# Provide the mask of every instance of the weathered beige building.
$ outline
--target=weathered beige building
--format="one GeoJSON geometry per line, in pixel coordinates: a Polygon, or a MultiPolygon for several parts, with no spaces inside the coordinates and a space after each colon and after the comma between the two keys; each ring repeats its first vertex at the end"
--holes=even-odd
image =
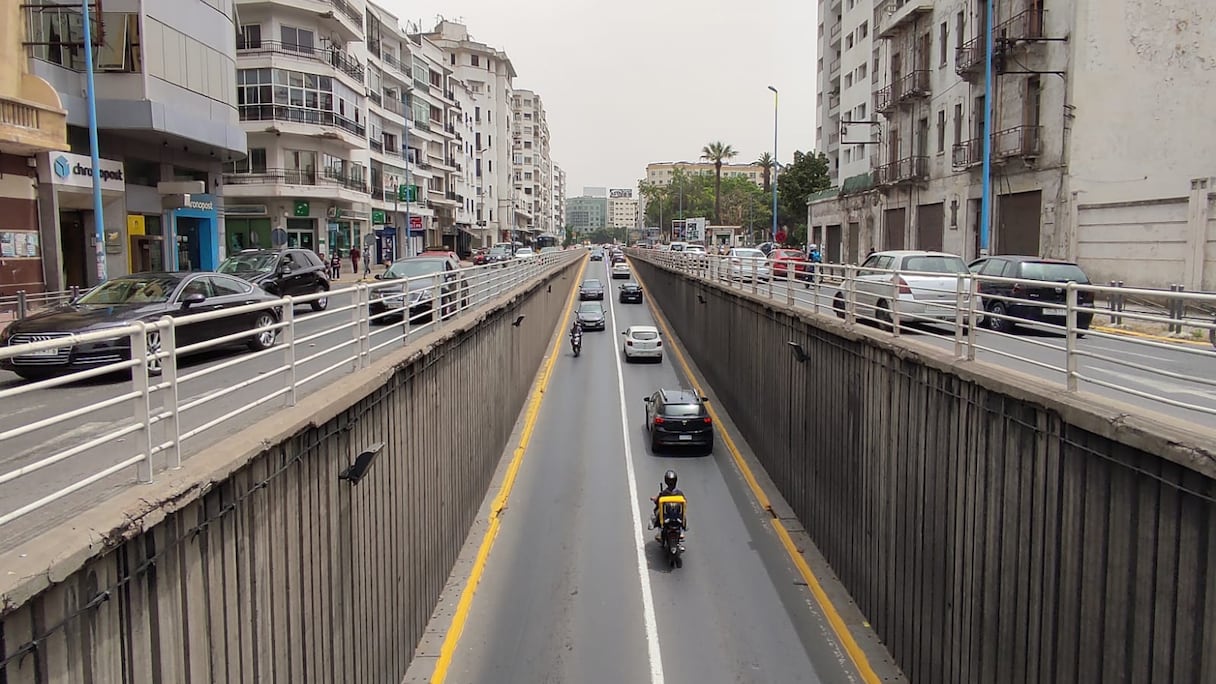
{"type": "MultiPolygon", "coordinates": [[[[1216,216],[1209,193],[1216,191],[1216,116],[1216,23],[1205,18],[1211,6],[1206,0],[1085,0],[1045,7],[1044,0],[996,0],[992,142],[992,252],[1078,259],[1096,279],[1160,286],[1176,282],[1193,289],[1216,290],[1216,216]]],[[[842,178],[836,188],[813,198],[808,207],[813,239],[824,243],[828,259],[853,263],[869,249],[913,248],[942,249],[971,258],[979,253],[984,71],[984,1],[878,0],[874,1],[872,62],[874,123],[848,125],[839,137],[842,143],[869,142],[870,172],[842,178]]]]}

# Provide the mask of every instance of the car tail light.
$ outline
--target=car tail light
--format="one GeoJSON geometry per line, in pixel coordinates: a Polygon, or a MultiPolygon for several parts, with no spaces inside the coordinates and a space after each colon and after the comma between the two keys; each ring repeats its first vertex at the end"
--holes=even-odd
{"type": "Polygon", "coordinates": [[[661,348],[662,344],[661,340],[657,341],[656,342],[656,346],[661,348]]]}
{"type": "Polygon", "coordinates": [[[712,424],[712,419],[709,415],[703,418],[705,424],[712,424]]]}
{"type": "Polygon", "coordinates": [[[655,425],[660,424],[662,424],[666,421],[660,416],[656,416],[653,421],[655,425]]]}
{"type": "Polygon", "coordinates": [[[897,278],[896,283],[898,287],[898,292],[901,294],[912,294],[912,290],[906,280],[901,276],[897,278]]]}

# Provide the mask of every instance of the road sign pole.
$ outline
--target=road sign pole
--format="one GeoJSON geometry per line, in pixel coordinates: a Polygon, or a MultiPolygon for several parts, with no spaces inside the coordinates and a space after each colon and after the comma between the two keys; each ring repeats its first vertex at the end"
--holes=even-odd
{"type": "Polygon", "coordinates": [[[94,218],[95,260],[97,282],[101,283],[107,280],[107,265],[105,247],[104,213],[101,188],[102,179],[100,166],[95,84],[90,1],[82,0],[82,27],[84,44],[86,80],[86,103],[92,175],[92,194],[94,218]]]}

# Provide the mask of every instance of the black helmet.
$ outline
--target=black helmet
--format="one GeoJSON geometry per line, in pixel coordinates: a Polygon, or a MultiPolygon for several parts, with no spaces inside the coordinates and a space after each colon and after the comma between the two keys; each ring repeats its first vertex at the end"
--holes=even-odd
{"type": "Polygon", "coordinates": [[[675,471],[669,468],[664,475],[664,483],[668,489],[675,489],[677,482],[677,475],[675,471]]]}

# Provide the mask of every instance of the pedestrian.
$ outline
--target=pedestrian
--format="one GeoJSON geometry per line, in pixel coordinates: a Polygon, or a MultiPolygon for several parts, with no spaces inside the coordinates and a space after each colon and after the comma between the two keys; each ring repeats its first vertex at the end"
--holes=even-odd
{"type": "Polygon", "coordinates": [[[349,256],[352,266],[352,274],[358,274],[359,270],[360,251],[357,246],[353,246],[349,252],[349,256]]]}
{"type": "Polygon", "coordinates": [[[371,251],[363,252],[363,272],[364,276],[371,275],[371,251]]]}
{"type": "Polygon", "coordinates": [[[336,279],[340,278],[341,264],[342,262],[340,249],[335,248],[330,259],[330,275],[331,279],[336,279]]]}

